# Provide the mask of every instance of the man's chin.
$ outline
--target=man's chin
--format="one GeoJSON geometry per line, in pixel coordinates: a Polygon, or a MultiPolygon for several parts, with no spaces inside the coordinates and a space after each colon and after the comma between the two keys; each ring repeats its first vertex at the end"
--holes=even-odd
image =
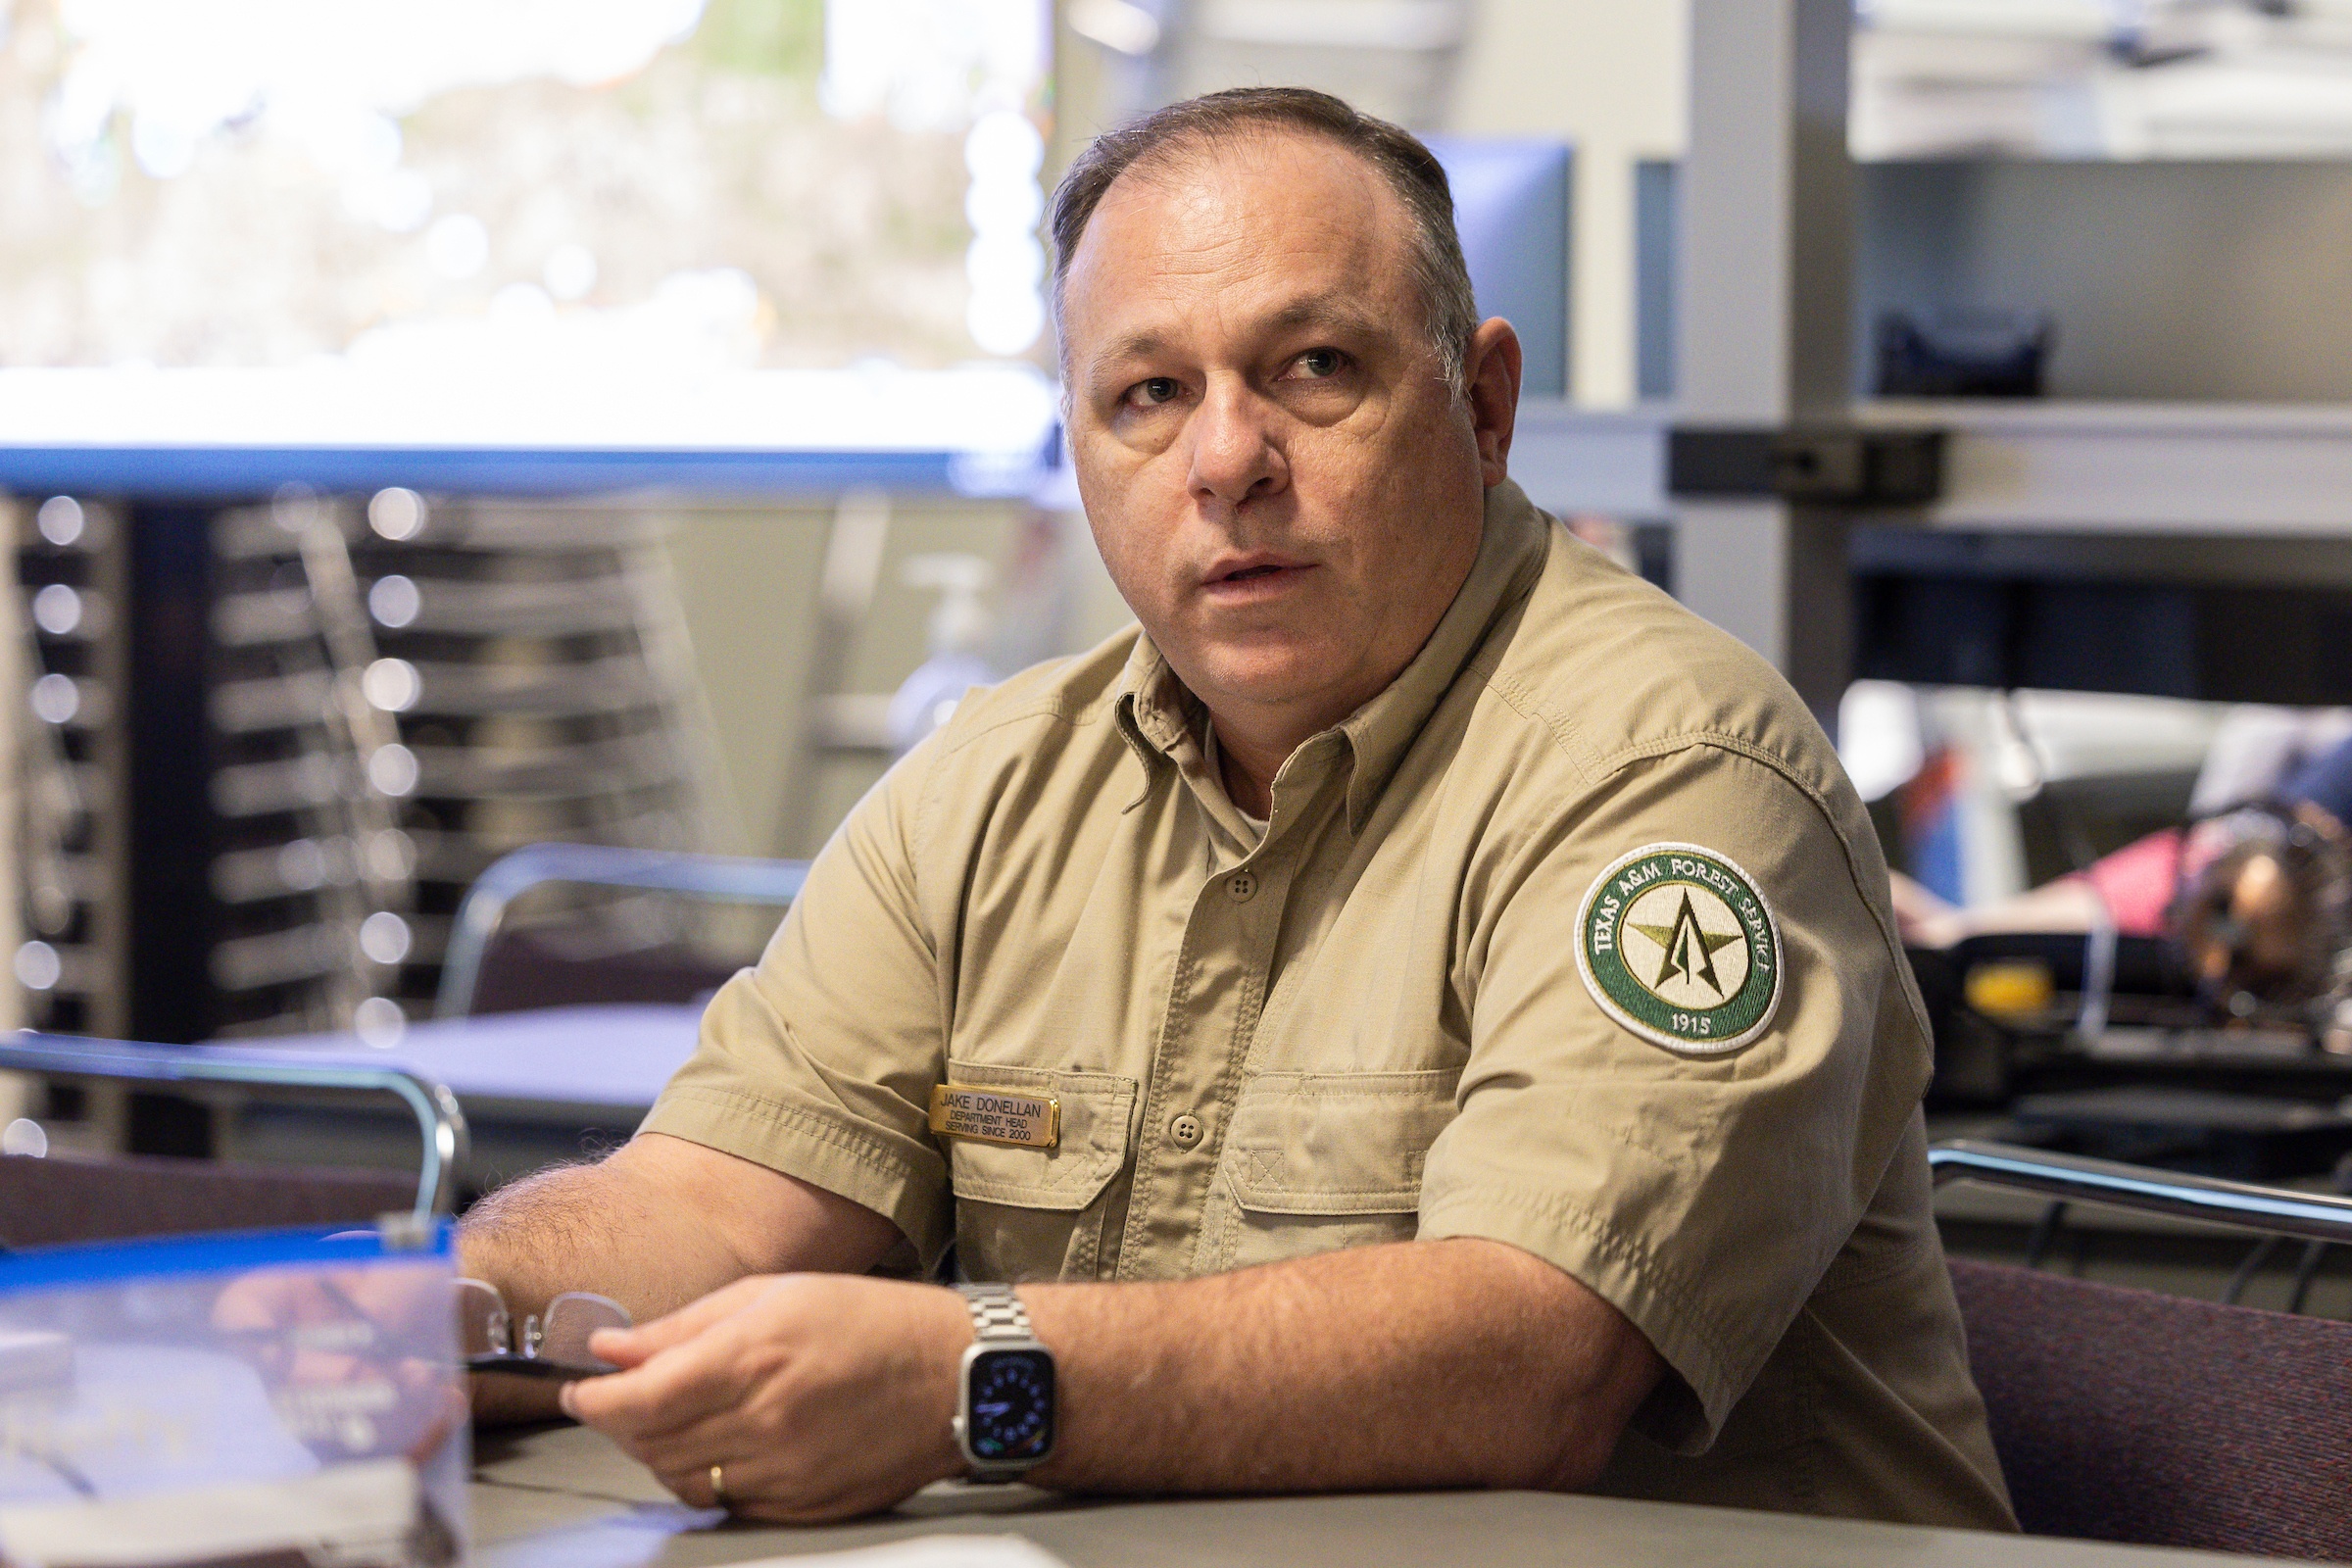
{"type": "Polygon", "coordinates": [[[1257,646],[1245,651],[1215,650],[1200,662],[1200,679],[1186,682],[1212,709],[1241,707],[1275,710],[1312,703],[1341,684],[1338,661],[1322,650],[1257,646]]]}

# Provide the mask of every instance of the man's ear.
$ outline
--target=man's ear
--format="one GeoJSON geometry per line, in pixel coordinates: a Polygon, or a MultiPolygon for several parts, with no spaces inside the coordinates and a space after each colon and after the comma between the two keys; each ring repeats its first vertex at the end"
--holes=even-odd
{"type": "Polygon", "coordinates": [[[1491,489],[1507,478],[1507,459],[1513,435],[1522,374],[1523,352],[1513,326],[1500,317],[1485,320],[1473,334],[1465,361],[1467,395],[1481,463],[1483,483],[1491,489]]]}

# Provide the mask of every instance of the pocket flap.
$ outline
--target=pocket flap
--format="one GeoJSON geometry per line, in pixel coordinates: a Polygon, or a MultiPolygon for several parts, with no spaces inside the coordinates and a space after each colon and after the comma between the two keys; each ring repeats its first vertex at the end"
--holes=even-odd
{"type": "Polygon", "coordinates": [[[947,1137],[952,1188],[958,1199],[1052,1210],[1077,1211],[1089,1205],[1125,1162],[1131,1117],[1140,1086],[1132,1077],[950,1060],[947,1081],[952,1084],[993,1087],[1054,1097],[1059,1103],[1059,1138],[1054,1149],[1036,1149],[947,1137]]]}
{"type": "Polygon", "coordinates": [[[1287,1214],[1401,1213],[1417,1210],[1426,1151],[1457,1111],[1453,1100],[1459,1069],[1384,1073],[1267,1073],[1244,1085],[1228,1137],[1226,1165],[1232,1193],[1245,1210],[1287,1214]]]}

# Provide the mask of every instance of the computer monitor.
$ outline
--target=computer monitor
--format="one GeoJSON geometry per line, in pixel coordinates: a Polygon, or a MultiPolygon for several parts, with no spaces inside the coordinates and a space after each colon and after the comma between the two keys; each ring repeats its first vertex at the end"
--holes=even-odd
{"type": "Polygon", "coordinates": [[[1523,394],[1562,398],[1568,389],[1569,226],[1573,155],[1569,145],[1548,140],[1431,136],[1423,138],[1446,170],[1452,190],[1457,225],[1481,315],[1505,317],[1517,328],[1524,350],[1523,394]]]}

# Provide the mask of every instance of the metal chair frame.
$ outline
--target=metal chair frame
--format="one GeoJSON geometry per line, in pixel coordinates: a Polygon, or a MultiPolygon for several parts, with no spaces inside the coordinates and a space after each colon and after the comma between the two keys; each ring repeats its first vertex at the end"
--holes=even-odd
{"type": "Polygon", "coordinates": [[[427,1222],[454,1209],[458,1171],[469,1147],[466,1121],[452,1091],[440,1083],[404,1068],[300,1062],[210,1047],[181,1047],[88,1040],[72,1037],[24,1034],[0,1040],[0,1069],[55,1075],[181,1084],[210,1083],[345,1093],[389,1093],[402,1099],[416,1115],[424,1145],[414,1216],[427,1222]]]}
{"type": "Polygon", "coordinates": [[[798,898],[808,874],[808,862],[545,842],[512,852],[491,864],[473,883],[453,919],[434,1014],[442,1018],[466,1017],[471,1009],[485,955],[512,903],[526,890],[551,883],[667,892],[718,902],[788,906],[798,898]]]}
{"type": "Polygon", "coordinates": [[[1936,1186],[1962,1180],[2036,1193],[2064,1202],[2087,1201],[2328,1243],[2352,1243],[2352,1199],[2229,1181],[1988,1142],[1955,1139],[1931,1146],[1928,1159],[1936,1186]]]}

